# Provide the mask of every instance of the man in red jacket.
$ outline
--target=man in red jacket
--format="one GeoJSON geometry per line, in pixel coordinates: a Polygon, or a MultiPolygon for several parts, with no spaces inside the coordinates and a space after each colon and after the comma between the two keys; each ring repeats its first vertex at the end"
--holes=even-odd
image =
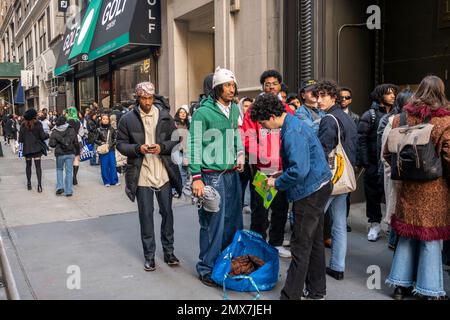
{"type": "MultiPolygon", "coordinates": [[[[248,154],[253,179],[257,171],[261,171],[270,177],[282,170],[280,154],[281,139],[280,130],[272,130],[264,129],[259,123],[252,121],[250,116],[251,112],[247,112],[244,119],[241,133],[247,156],[248,154]]],[[[280,257],[291,258],[291,252],[283,247],[285,226],[287,221],[287,217],[289,206],[285,192],[279,192],[269,208],[272,212],[270,222],[269,239],[269,243],[278,249],[280,257]]],[[[264,202],[262,198],[256,191],[251,182],[251,230],[260,234],[266,239],[269,226],[268,210],[264,208],[264,202]]],[[[280,94],[282,87],[282,76],[277,70],[268,70],[263,73],[260,79],[261,84],[265,93],[272,93],[282,101],[280,94]]],[[[292,110],[287,104],[283,102],[285,108],[287,113],[293,114],[292,110]]]]}

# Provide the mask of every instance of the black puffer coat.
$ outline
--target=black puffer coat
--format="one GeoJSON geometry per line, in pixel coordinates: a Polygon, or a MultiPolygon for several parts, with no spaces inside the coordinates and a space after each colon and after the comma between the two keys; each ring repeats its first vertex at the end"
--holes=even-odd
{"type": "Polygon", "coordinates": [[[357,160],[358,166],[367,168],[371,165],[377,165],[381,155],[378,155],[377,140],[377,133],[380,121],[382,117],[386,115],[386,108],[374,102],[371,108],[374,111],[366,111],[360,119],[358,126],[358,155],[357,160]]]}
{"type": "MultiPolygon", "coordinates": [[[[121,120],[118,127],[117,144],[117,148],[119,152],[128,158],[127,162],[125,180],[126,178],[126,193],[131,201],[135,202],[137,188],[144,156],[140,152],[140,147],[145,144],[145,131],[143,122],[139,112],[139,106],[135,106],[134,110],[124,115],[121,120]]],[[[168,173],[171,185],[180,195],[182,191],[182,186],[181,177],[178,165],[172,161],[171,156],[172,150],[180,141],[171,141],[172,135],[176,128],[174,121],[167,110],[155,104],[159,111],[159,115],[158,124],[156,128],[156,143],[161,146],[161,150],[160,157],[168,173]]]]}

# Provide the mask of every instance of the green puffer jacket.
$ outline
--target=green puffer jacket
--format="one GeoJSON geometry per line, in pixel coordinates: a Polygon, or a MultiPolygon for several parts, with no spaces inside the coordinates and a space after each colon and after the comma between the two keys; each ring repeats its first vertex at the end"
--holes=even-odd
{"type": "Polygon", "coordinates": [[[232,170],[236,167],[238,155],[244,152],[240,133],[238,127],[238,121],[240,114],[239,107],[233,103],[231,107],[229,120],[215,102],[211,96],[207,99],[202,101],[201,107],[195,112],[190,127],[190,132],[188,146],[188,150],[190,165],[190,170],[194,180],[201,179],[202,170],[224,171],[228,170],[232,170]]]}

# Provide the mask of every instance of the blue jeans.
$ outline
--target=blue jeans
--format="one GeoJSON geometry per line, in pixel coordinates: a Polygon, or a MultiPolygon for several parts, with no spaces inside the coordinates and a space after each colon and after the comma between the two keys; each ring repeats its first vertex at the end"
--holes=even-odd
{"type": "Polygon", "coordinates": [[[220,211],[217,213],[211,213],[207,212],[203,209],[199,209],[200,235],[200,250],[199,261],[196,268],[198,273],[201,277],[210,277],[217,258],[225,248],[230,245],[237,231],[243,229],[243,220],[241,204],[241,187],[239,175],[237,172],[223,174],[219,173],[203,174],[203,180],[206,185],[214,187],[221,196],[220,211]]]}
{"type": "Polygon", "coordinates": [[[330,268],[335,271],[340,272],[345,272],[345,263],[347,248],[347,199],[348,193],[336,196],[331,196],[325,209],[325,213],[329,208],[329,213],[331,216],[331,225],[332,223],[331,231],[332,247],[331,251],[330,268]]]}
{"type": "Polygon", "coordinates": [[[414,292],[424,296],[437,297],[445,296],[443,274],[442,258],[440,241],[421,241],[401,236],[395,252],[390,274],[385,283],[400,287],[414,287],[414,292]]]}
{"type": "Polygon", "coordinates": [[[60,190],[64,189],[64,195],[73,195],[73,164],[75,155],[63,155],[56,157],[56,163],[57,183],[56,190],[60,190]],[[65,169],[65,179],[64,176],[64,167],[65,169]]]}
{"type": "Polygon", "coordinates": [[[90,165],[93,166],[97,165],[97,153],[94,153],[94,155],[90,160],[90,165]]]}
{"type": "Polygon", "coordinates": [[[118,179],[116,165],[115,150],[111,149],[109,153],[103,155],[99,155],[101,166],[101,172],[102,178],[104,185],[115,185],[118,183],[118,179]]]}

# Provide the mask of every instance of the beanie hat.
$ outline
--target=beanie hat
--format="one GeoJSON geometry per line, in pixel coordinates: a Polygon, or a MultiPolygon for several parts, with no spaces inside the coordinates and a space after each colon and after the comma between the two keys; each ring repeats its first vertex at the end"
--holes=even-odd
{"type": "Polygon", "coordinates": [[[143,82],[141,83],[140,83],[136,86],[135,93],[137,97],[141,97],[148,98],[154,95],[155,93],[155,86],[150,82],[143,82]]]}
{"type": "Polygon", "coordinates": [[[237,86],[237,81],[235,76],[233,72],[229,70],[218,67],[214,75],[213,80],[213,90],[216,86],[233,81],[237,86]]]}
{"type": "Polygon", "coordinates": [[[24,114],[24,116],[25,120],[30,121],[36,118],[37,116],[37,111],[34,109],[28,109],[24,114]]]}
{"type": "Polygon", "coordinates": [[[183,105],[178,108],[177,112],[181,109],[183,109],[189,116],[190,111],[189,110],[189,106],[187,105],[183,105]]]}

